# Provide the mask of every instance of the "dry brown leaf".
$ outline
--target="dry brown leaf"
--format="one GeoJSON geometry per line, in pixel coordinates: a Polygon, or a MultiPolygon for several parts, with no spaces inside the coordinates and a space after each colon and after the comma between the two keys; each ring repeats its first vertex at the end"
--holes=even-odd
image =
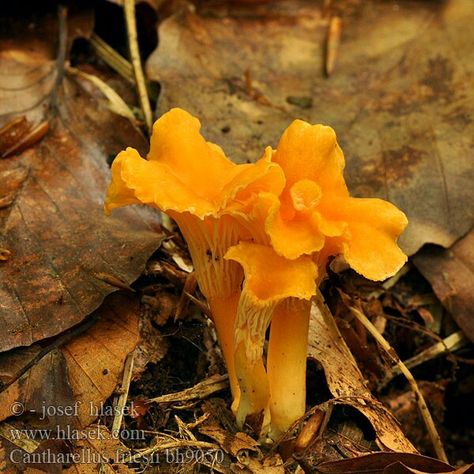
{"type": "Polygon", "coordinates": [[[207,17],[187,11],[164,20],[159,29],[160,44],[147,63],[148,76],[162,83],[159,112],[163,112],[173,106],[183,107],[202,119],[204,136],[223,147],[232,159],[241,162],[260,158],[266,145],[275,146],[280,135],[294,117],[334,126],[347,159],[346,177],[353,193],[358,196],[377,196],[390,200],[407,213],[410,223],[401,240],[404,250],[412,255],[427,241],[448,247],[473,225],[473,207],[465,204],[474,201],[472,156],[474,148],[473,101],[474,30],[471,25],[474,14],[474,3],[461,0],[451,0],[443,2],[398,2],[395,8],[390,2],[333,2],[333,7],[342,18],[343,29],[335,71],[328,80],[323,75],[323,49],[329,17],[323,17],[319,2],[272,2],[266,8],[266,15],[250,6],[246,14],[232,5],[221,12],[215,6],[207,17]]]}
{"type": "Polygon", "coordinates": [[[199,432],[209,437],[218,443],[221,448],[230,455],[237,461],[231,465],[230,471],[236,473],[267,474],[285,474],[283,462],[281,458],[278,454],[273,454],[262,459],[262,454],[259,448],[259,443],[249,436],[242,432],[233,434],[217,425],[209,423],[199,428],[199,432]]]}
{"type": "Polygon", "coordinates": [[[434,473],[438,474],[445,473],[453,474],[458,473],[458,470],[440,460],[416,454],[408,453],[393,453],[382,452],[365,455],[355,458],[322,463],[317,466],[317,472],[321,474],[362,474],[366,473],[375,474],[407,474],[412,473],[423,474],[434,473]]]}
{"type": "MultiPolygon", "coordinates": [[[[0,420],[30,412],[36,413],[41,420],[43,414],[43,410],[49,407],[75,407],[75,402],[71,388],[68,383],[68,369],[62,353],[59,349],[54,349],[45,356],[21,377],[4,391],[0,393],[0,420]]],[[[0,379],[3,383],[7,383],[29,362],[41,351],[36,345],[26,349],[18,349],[0,355],[0,379]]],[[[76,421],[74,416],[59,415],[52,412],[43,422],[42,428],[54,430],[58,427],[65,430],[69,426],[76,427],[76,421]]]]}
{"type": "Polygon", "coordinates": [[[378,443],[381,449],[402,452],[417,452],[413,446],[403,433],[397,421],[390,413],[371,393],[364,383],[364,379],[351,353],[339,332],[333,318],[328,318],[322,315],[317,306],[313,305],[310,322],[309,347],[308,356],[318,361],[323,367],[329,389],[339,403],[350,405],[360,411],[371,423],[376,433],[378,443]]]}
{"type": "Polygon", "coordinates": [[[259,460],[254,458],[250,458],[243,463],[238,463],[231,466],[231,472],[237,474],[285,474],[284,464],[281,458],[277,453],[272,455],[261,460],[259,460]]]}
{"type": "MultiPolygon", "coordinates": [[[[0,351],[34,342],[57,334],[78,323],[100,305],[106,295],[115,289],[98,278],[96,274],[108,274],[129,284],[140,274],[149,256],[160,244],[160,239],[157,214],[143,209],[124,209],[109,219],[103,215],[102,204],[110,173],[106,160],[129,144],[143,149],[147,146],[143,137],[129,121],[106,110],[82,88],[80,80],[66,77],[58,89],[53,88],[58,75],[54,59],[58,32],[56,12],[45,17],[33,19],[31,24],[22,17],[20,22],[10,19],[11,25],[0,30],[0,125],[21,113],[33,123],[43,120],[45,112],[57,111],[57,116],[50,120],[50,131],[43,140],[17,157],[11,157],[0,161],[0,181],[8,178],[13,190],[0,194],[7,207],[0,208],[0,247],[10,252],[9,258],[0,264],[0,323],[3,329],[0,351]],[[12,88],[11,74],[16,78],[12,88]]],[[[73,24],[69,24],[70,39],[77,33],[73,24]]]]}
{"type": "Polygon", "coordinates": [[[474,229],[448,249],[431,246],[424,247],[414,258],[414,263],[426,279],[431,283],[436,294],[467,337],[474,342],[474,320],[472,312],[474,307],[474,229]]]}
{"type": "Polygon", "coordinates": [[[248,457],[252,453],[259,456],[260,452],[257,441],[244,433],[239,432],[234,435],[217,425],[210,424],[199,427],[199,432],[209,437],[218,443],[224,451],[236,458],[243,457],[248,457]]]}
{"type": "Polygon", "coordinates": [[[9,206],[14,200],[21,187],[28,175],[28,169],[21,165],[7,167],[9,169],[4,169],[0,168],[0,209],[9,206]]]}
{"type": "Polygon", "coordinates": [[[134,350],[139,340],[139,305],[136,298],[117,293],[108,297],[100,310],[100,320],[89,330],[68,343],[62,350],[68,366],[70,384],[75,398],[80,402],[78,413],[81,426],[87,426],[97,418],[96,411],[107,398],[112,394],[121,376],[125,359],[128,354],[134,350]]]}
{"type": "MultiPolygon", "coordinates": [[[[97,411],[105,400],[111,395],[120,379],[126,356],[135,349],[139,339],[139,308],[136,298],[117,293],[108,297],[102,306],[92,317],[97,317],[98,321],[95,325],[63,346],[50,352],[21,377],[0,394],[0,420],[34,411],[41,417],[44,407],[71,407],[74,414],[70,417],[58,412],[47,417],[41,428],[55,430],[58,426],[62,429],[74,428],[88,425],[97,418],[97,411]]],[[[23,349],[17,349],[0,355],[0,380],[7,384],[41,350],[36,346],[23,349]]]]}

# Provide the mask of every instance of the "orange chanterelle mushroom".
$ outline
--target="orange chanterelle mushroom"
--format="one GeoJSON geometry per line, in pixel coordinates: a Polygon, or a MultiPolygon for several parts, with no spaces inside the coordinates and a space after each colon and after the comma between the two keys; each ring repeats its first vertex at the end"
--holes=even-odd
{"type": "MultiPolygon", "coordinates": [[[[321,125],[312,125],[297,119],[284,132],[271,160],[282,167],[286,178],[286,184],[281,196],[266,195],[268,211],[265,228],[275,252],[288,259],[296,259],[303,255],[311,255],[318,268],[318,282],[324,277],[328,258],[340,254],[354,270],[371,280],[383,280],[397,272],[406,261],[407,257],[395,243],[407,224],[406,215],[392,204],[380,199],[350,197],[343,175],[345,163],[343,153],[337,142],[334,129],[321,125]]],[[[287,304],[278,306],[273,316],[268,347],[267,368],[271,397],[270,407],[273,437],[279,435],[304,413],[303,408],[305,397],[304,371],[306,364],[306,355],[309,308],[303,311],[287,304]]]]}
{"type": "Polygon", "coordinates": [[[199,132],[200,122],[183,110],[173,109],[155,122],[149,155],[144,160],[135,149],[129,148],[118,155],[112,166],[112,182],[108,190],[105,206],[106,212],[128,204],[143,203],[159,208],[175,220],[188,244],[201,291],[208,301],[228,369],[234,401],[232,406],[239,425],[243,425],[248,416],[263,413],[263,430],[275,439],[305,413],[305,386],[307,341],[311,299],[324,275],[329,257],[340,254],[353,269],[369,279],[382,280],[394,274],[407,260],[395,242],[407,223],[405,215],[393,205],[380,199],[350,198],[343,175],[344,157],[332,128],[295,120],[284,133],[275,152],[268,147],[263,157],[253,164],[237,165],[228,160],[218,146],[205,141],[199,132]],[[264,362],[265,333],[271,323],[266,366],[264,362]]]}
{"type": "Polygon", "coordinates": [[[252,227],[241,209],[248,211],[261,191],[279,194],[284,186],[284,177],[279,166],[270,162],[268,154],[254,164],[236,165],[227,158],[221,148],[205,140],[200,133],[200,122],[184,110],[172,109],[154,123],[149,153],[144,160],[135,149],[129,148],[119,153],[112,165],[112,181],[108,189],[105,204],[106,214],[118,207],[141,203],[151,205],[166,213],[176,221],[189,247],[200,289],[207,299],[228,369],[233,396],[237,401],[239,390],[236,382],[233,358],[234,323],[243,275],[240,266],[235,262],[223,258],[229,248],[242,240],[252,239],[252,227]]]}

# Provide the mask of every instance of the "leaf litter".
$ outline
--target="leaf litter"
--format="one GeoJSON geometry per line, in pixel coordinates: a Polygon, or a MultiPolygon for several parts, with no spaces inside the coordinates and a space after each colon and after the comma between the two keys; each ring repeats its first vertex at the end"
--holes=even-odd
{"type": "MultiPolygon", "coordinates": [[[[18,155],[0,161],[0,181],[8,181],[9,185],[0,195],[4,204],[0,210],[0,246],[9,252],[9,257],[0,268],[0,320],[5,331],[0,346],[3,351],[56,335],[81,321],[100,305],[102,301],[114,288],[95,275],[106,273],[129,284],[139,276],[148,258],[160,244],[159,220],[157,215],[138,209],[126,211],[118,218],[105,219],[102,210],[103,193],[109,176],[107,159],[127,144],[143,147],[144,139],[134,125],[97,105],[94,99],[83,90],[80,80],[67,76],[57,86],[53,79],[58,77],[52,51],[47,51],[53,40],[47,36],[35,38],[39,51],[32,66],[30,57],[23,52],[30,48],[29,36],[22,36],[17,32],[13,40],[4,39],[0,59],[3,71],[14,70],[16,82],[24,80],[28,84],[16,89],[3,89],[8,74],[3,73],[0,88],[5,97],[1,102],[0,114],[4,119],[23,111],[31,122],[37,117],[47,117],[53,127],[40,143],[18,155]],[[47,79],[38,84],[37,71],[44,71],[47,79]],[[57,95],[57,111],[50,101],[57,95]],[[50,107],[58,112],[55,117],[50,107]]],[[[43,18],[34,25],[43,25],[47,23],[43,18]]]]}

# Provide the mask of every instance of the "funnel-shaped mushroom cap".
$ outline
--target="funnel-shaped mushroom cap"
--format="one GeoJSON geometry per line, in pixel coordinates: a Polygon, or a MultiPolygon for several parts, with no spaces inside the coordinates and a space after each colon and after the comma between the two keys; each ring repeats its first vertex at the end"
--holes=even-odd
{"type": "Polygon", "coordinates": [[[220,147],[205,140],[200,133],[200,122],[182,109],[172,109],[154,123],[149,154],[143,160],[135,149],[129,148],[119,154],[112,164],[112,182],[108,190],[105,205],[106,213],[115,208],[135,203],[144,203],[157,207],[163,211],[188,212],[200,218],[211,215],[216,216],[234,198],[242,199],[248,197],[249,193],[263,190],[279,194],[284,184],[284,178],[278,166],[269,162],[268,157],[251,164],[236,165],[227,158],[220,147]]]}
{"type": "Polygon", "coordinates": [[[282,170],[277,164],[271,162],[271,153],[267,152],[257,163],[236,165],[228,159],[220,147],[205,140],[200,133],[200,122],[184,110],[172,109],[154,123],[149,154],[144,160],[135,149],[128,148],[117,156],[112,165],[112,181],[108,189],[104,210],[108,213],[115,208],[138,203],[147,204],[166,212],[176,221],[188,244],[200,289],[208,300],[228,367],[234,397],[238,397],[233,369],[233,326],[243,273],[238,263],[223,259],[227,249],[241,240],[255,238],[253,231],[261,235],[262,230],[252,226],[251,211],[253,201],[257,200],[260,193],[280,194],[284,186],[285,180],[282,170]]]}
{"type": "Polygon", "coordinates": [[[235,369],[240,389],[240,402],[238,407],[234,407],[238,423],[242,426],[247,416],[268,410],[270,393],[262,358],[266,331],[270,323],[274,309],[282,301],[289,298],[308,300],[315,294],[316,286],[317,268],[309,256],[303,256],[294,260],[289,260],[276,254],[272,248],[264,245],[242,242],[228,250],[225,258],[236,261],[243,267],[245,278],[236,318],[235,327],[235,369]]]}
{"type": "Polygon", "coordinates": [[[195,266],[198,283],[206,297],[223,297],[238,289],[242,273],[233,279],[235,272],[228,268],[238,266],[223,262],[223,257],[228,247],[243,239],[253,238],[251,224],[241,225],[253,201],[258,198],[259,193],[266,192],[278,195],[283,189],[285,181],[281,167],[270,161],[271,156],[268,152],[256,163],[239,165],[232,163],[218,146],[205,140],[200,133],[200,122],[182,109],[172,109],[155,122],[147,159],[143,159],[136,150],[129,148],[119,154],[112,164],[112,181],[109,187],[105,203],[106,213],[118,207],[136,203],[148,204],[166,212],[176,220],[188,243],[195,266]],[[239,221],[232,219],[232,215],[239,216],[239,221]],[[227,283],[225,291],[220,283],[227,283]]]}
{"type": "Polygon", "coordinates": [[[368,278],[375,280],[384,279],[396,272],[406,262],[406,256],[396,244],[397,238],[406,226],[407,220],[403,212],[391,204],[380,199],[360,199],[350,197],[343,175],[344,157],[332,128],[320,125],[312,125],[297,119],[285,131],[273,156],[272,161],[279,164],[285,173],[286,185],[280,197],[274,196],[266,223],[266,230],[277,253],[291,259],[307,254],[322,253],[329,237],[331,249],[343,254],[350,266],[355,270],[368,278]]]}

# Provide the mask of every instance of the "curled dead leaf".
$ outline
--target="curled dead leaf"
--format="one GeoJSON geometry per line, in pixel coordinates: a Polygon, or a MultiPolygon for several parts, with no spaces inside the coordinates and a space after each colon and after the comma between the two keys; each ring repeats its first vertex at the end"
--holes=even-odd
{"type": "Polygon", "coordinates": [[[333,319],[322,314],[315,305],[313,305],[310,322],[309,348],[308,353],[309,358],[316,359],[323,367],[329,389],[335,398],[337,403],[347,404],[357,409],[369,420],[375,430],[377,442],[381,449],[402,452],[416,452],[415,448],[403,433],[398,423],[391,413],[373,396],[365,384],[364,379],[351,353],[343,339],[333,319]]]}

